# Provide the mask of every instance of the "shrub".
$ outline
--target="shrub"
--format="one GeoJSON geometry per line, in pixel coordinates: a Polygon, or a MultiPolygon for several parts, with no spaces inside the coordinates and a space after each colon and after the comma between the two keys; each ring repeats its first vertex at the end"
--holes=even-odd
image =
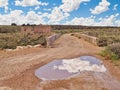
{"type": "Polygon", "coordinates": [[[110,57],[112,60],[118,60],[119,59],[118,55],[117,55],[114,53],[112,53],[110,57]]]}
{"type": "Polygon", "coordinates": [[[117,58],[120,58],[120,43],[114,43],[116,44],[112,44],[108,46],[108,49],[119,57],[117,58]]]}
{"type": "Polygon", "coordinates": [[[21,39],[18,43],[18,45],[22,46],[26,46],[27,45],[29,41],[28,42],[29,38],[26,36],[25,36],[22,38],[21,39]]]}
{"type": "Polygon", "coordinates": [[[0,40],[0,49],[4,49],[5,44],[6,46],[6,41],[4,40],[0,40]]]}
{"type": "Polygon", "coordinates": [[[46,46],[47,42],[45,37],[43,36],[42,36],[38,38],[39,42],[41,45],[46,46]]]}
{"type": "Polygon", "coordinates": [[[7,26],[3,25],[5,26],[0,26],[0,33],[11,33],[20,32],[21,28],[20,30],[20,26],[14,26],[16,25],[11,26],[7,26]]]}
{"type": "Polygon", "coordinates": [[[104,57],[105,57],[105,59],[117,60],[120,59],[120,43],[115,43],[117,44],[112,44],[106,47],[105,50],[104,50],[99,54],[104,57]]]}
{"type": "Polygon", "coordinates": [[[72,33],[71,36],[74,36],[74,33],[72,33]]]}
{"type": "Polygon", "coordinates": [[[19,33],[3,33],[1,34],[0,35],[0,49],[14,49],[18,46],[34,45],[40,44],[44,46],[46,46],[47,43],[46,40],[45,36],[35,35],[22,35],[19,33]]]}
{"type": "Polygon", "coordinates": [[[104,38],[99,38],[97,42],[98,46],[107,46],[107,40],[104,38]]]}
{"type": "Polygon", "coordinates": [[[21,39],[18,43],[18,45],[23,46],[29,45],[33,45],[40,44],[44,46],[47,44],[46,39],[44,36],[41,36],[34,38],[31,36],[25,36],[22,38],[21,39]]]}
{"type": "Polygon", "coordinates": [[[4,49],[16,49],[17,45],[12,43],[7,43],[9,44],[5,44],[3,48],[4,49]]]}
{"type": "Polygon", "coordinates": [[[17,24],[16,23],[12,23],[11,26],[17,26],[17,24]]]}

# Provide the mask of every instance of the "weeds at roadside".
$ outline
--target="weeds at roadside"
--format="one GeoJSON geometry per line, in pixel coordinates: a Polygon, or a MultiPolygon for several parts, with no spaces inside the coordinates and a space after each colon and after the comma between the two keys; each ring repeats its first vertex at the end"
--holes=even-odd
{"type": "Polygon", "coordinates": [[[40,44],[44,46],[47,44],[46,41],[45,36],[43,36],[37,35],[39,36],[35,35],[34,36],[32,35],[21,35],[20,33],[16,33],[12,34],[11,33],[7,34],[4,34],[0,35],[0,48],[3,49],[16,49],[17,46],[23,46],[30,45],[34,46],[35,45],[40,44]]]}
{"type": "Polygon", "coordinates": [[[115,43],[117,44],[112,44],[106,47],[105,50],[104,50],[99,54],[102,56],[107,60],[111,60],[114,64],[115,66],[119,66],[120,64],[119,65],[120,61],[120,43],[115,43]]]}
{"type": "Polygon", "coordinates": [[[107,60],[111,60],[109,59],[114,60],[119,60],[118,55],[117,55],[114,53],[106,49],[104,50],[99,54],[102,56],[107,60]]]}

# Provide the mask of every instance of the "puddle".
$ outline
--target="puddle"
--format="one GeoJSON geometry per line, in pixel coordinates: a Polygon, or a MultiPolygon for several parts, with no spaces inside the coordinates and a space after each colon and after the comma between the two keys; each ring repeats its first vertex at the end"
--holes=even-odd
{"type": "Polygon", "coordinates": [[[106,69],[100,60],[94,57],[90,56],[80,56],[82,57],[71,59],[65,59],[59,60],[55,60],[39,68],[35,71],[35,75],[40,79],[45,80],[55,80],[66,79],[72,77],[81,73],[82,72],[88,71],[97,72],[106,72],[106,69]]]}
{"type": "Polygon", "coordinates": [[[91,56],[81,56],[80,59],[82,60],[89,61],[91,65],[95,64],[100,65],[102,64],[102,61],[101,61],[95,57],[91,56]]]}
{"type": "Polygon", "coordinates": [[[74,75],[74,73],[70,73],[66,70],[60,70],[54,67],[61,65],[62,65],[62,60],[54,60],[56,61],[52,61],[52,62],[41,67],[35,71],[35,75],[39,78],[43,80],[49,80],[60,79],[64,79],[70,76],[74,75]]]}

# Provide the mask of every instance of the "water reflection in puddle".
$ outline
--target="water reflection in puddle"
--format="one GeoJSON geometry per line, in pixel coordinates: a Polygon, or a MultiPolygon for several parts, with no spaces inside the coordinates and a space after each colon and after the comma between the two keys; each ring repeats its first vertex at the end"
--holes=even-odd
{"type": "Polygon", "coordinates": [[[74,73],[70,73],[66,70],[62,70],[56,69],[53,67],[58,66],[62,64],[62,60],[56,60],[54,61],[53,61],[50,63],[43,66],[36,70],[35,75],[39,78],[44,80],[48,80],[59,79],[64,79],[70,76],[74,75],[74,73]]]}
{"type": "Polygon", "coordinates": [[[102,64],[102,61],[101,61],[95,57],[91,56],[81,56],[80,59],[82,60],[89,61],[91,65],[95,64],[100,65],[102,64]]]}
{"type": "Polygon", "coordinates": [[[80,56],[82,57],[72,59],[68,59],[58,60],[53,61],[41,67],[35,71],[35,75],[40,79],[45,80],[53,80],[64,79],[69,78],[75,75],[80,74],[80,72],[86,71],[101,72],[105,72],[106,70],[106,69],[100,60],[94,57],[90,56],[80,56]]]}

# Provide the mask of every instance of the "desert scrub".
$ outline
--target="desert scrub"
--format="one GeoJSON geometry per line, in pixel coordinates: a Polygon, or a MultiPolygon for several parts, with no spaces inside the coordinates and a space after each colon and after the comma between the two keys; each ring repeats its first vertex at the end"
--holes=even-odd
{"type": "Polygon", "coordinates": [[[71,36],[74,36],[80,39],[81,39],[81,37],[79,33],[72,33],[71,36]]]}
{"type": "Polygon", "coordinates": [[[120,60],[120,43],[114,43],[116,44],[112,44],[108,46],[108,49],[112,52],[117,55],[120,60]]]}
{"type": "Polygon", "coordinates": [[[97,40],[97,45],[101,47],[102,46],[107,46],[107,39],[102,37],[97,40]]]}
{"type": "Polygon", "coordinates": [[[4,25],[0,25],[0,33],[11,33],[20,32],[20,26],[16,26],[4,25]]]}
{"type": "Polygon", "coordinates": [[[104,57],[105,57],[105,59],[118,60],[120,59],[120,43],[117,43],[109,45],[104,49],[106,50],[104,50],[99,54],[104,57]]]}
{"type": "Polygon", "coordinates": [[[34,37],[33,39],[33,36],[29,36],[27,35],[22,38],[21,39],[18,43],[18,45],[23,46],[29,45],[33,45],[40,44],[44,46],[47,44],[45,37],[45,36],[34,37]]]}
{"type": "Polygon", "coordinates": [[[98,46],[104,46],[102,47],[115,43],[119,43],[120,41],[120,28],[97,28],[99,29],[94,29],[90,30],[90,29],[82,31],[84,32],[82,33],[92,36],[97,37],[99,39],[98,44],[98,46]]]}
{"type": "Polygon", "coordinates": [[[40,44],[44,46],[47,44],[45,36],[37,35],[23,35],[20,33],[3,33],[1,34],[0,35],[0,49],[14,49],[18,46],[34,45],[40,44]]]}
{"type": "Polygon", "coordinates": [[[64,34],[69,33],[82,32],[82,29],[67,29],[63,30],[53,30],[53,32],[58,33],[64,34]]]}
{"type": "Polygon", "coordinates": [[[0,49],[15,49],[17,45],[18,39],[19,41],[19,35],[21,34],[17,33],[3,33],[5,34],[0,34],[0,49]]]}
{"type": "Polygon", "coordinates": [[[72,33],[71,36],[74,36],[74,33],[72,33]]]}

